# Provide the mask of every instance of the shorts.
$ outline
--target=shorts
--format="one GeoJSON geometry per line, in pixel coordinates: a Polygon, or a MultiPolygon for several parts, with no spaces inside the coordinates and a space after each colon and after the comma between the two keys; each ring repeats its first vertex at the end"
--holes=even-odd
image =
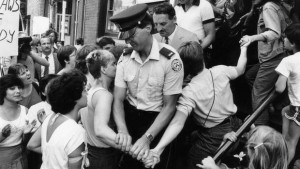
{"type": "Polygon", "coordinates": [[[300,125],[300,106],[294,106],[290,105],[289,107],[289,111],[286,111],[285,113],[285,117],[290,120],[293,120],[299,127],[300,125]]]}

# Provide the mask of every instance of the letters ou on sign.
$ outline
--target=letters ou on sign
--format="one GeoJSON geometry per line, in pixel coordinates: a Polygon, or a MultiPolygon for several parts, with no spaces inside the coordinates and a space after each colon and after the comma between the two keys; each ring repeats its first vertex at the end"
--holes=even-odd
{"type": "Polygon", "coordinates": [[[0,57],[5,57],[16,56],[18,53],[18,42],[19,22],[20,2],[20,0],[0,0],[0,52],[0,57]]]}

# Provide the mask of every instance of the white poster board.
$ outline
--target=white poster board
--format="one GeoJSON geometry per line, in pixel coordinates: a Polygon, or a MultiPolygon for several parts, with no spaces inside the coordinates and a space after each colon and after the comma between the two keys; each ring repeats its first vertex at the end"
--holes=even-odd
{"type": "Polygon", "coordinates": [[[34,35],[38,35],[36,34],[41,35],[43,33],[45,33],[49,28],[50,23],[49,22],[49,18],[40,16],[34,16],[33,19],[33,23],[32,34],[34,35]]]}
{"type": "Polygon", "coordinates": [[[18,37],[19,27],[20,5],[20,0],[15,0],[11,1],[5,0],[0,0],[0,52],[0,76],[3,74],[1,73],[6,71],[8,65],[6,63],[7,60],[11,60],[11,56],[15,56],[18,55],[18,37]]]}

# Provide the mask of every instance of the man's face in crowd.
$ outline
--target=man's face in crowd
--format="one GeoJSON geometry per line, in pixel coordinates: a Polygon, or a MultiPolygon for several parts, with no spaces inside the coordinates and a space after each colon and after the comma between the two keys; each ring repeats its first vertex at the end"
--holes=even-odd
{"type": "Polygon", "coordinates": [[[50,39],[48,38],[43,38],[40,40],[41,44],[41,48],[43,53],[48,53],[46,54],[51,53],[51,49],[52,45],[50,39]]]}
{"type": "Polygon", "coordinates": [[[113,48],[115,46],[112,44],[108,44],[104,46],[101,48],[104,50],[109,50],[113,48]]]}
{"type": "Polygon", "coordinates": [[[136,28],[134,34],[132,34],[129,38],[125,39],[125,42],[130,44],[135,51],[141,51],[146,47],[144,46],[148,43],[147,39],[149,34],[150,34],[152,28],[153,27],[149,25],[144,28],[136,28]]]}
{"type": "Polygon", "coordinates": [[[155,26],[157,30],[160,34],[162,37],[166,37],[171,35],[175,29],[175,16],[173,19],[169,19],[169,18],[168,14],[155,14],[154,12],[153,17],[153,19],[155,26]]]}

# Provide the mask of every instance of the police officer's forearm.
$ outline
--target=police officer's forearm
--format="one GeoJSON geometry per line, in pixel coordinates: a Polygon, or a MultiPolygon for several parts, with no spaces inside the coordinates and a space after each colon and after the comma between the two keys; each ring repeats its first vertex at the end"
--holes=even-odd
{"type": "Polygon", "coordinates": [[[145,134],[148,133],[152,134],[154,137],[158,135],[158,134],[171,120],[174,114],[176,109],[176,105],[178,98],[179,95],[174,95],[170,96],[164,96],[164,102],[163,100],[164,105],[161,111],[158,115],[153,123],[150,127],[146,132],[145,134]]]}

